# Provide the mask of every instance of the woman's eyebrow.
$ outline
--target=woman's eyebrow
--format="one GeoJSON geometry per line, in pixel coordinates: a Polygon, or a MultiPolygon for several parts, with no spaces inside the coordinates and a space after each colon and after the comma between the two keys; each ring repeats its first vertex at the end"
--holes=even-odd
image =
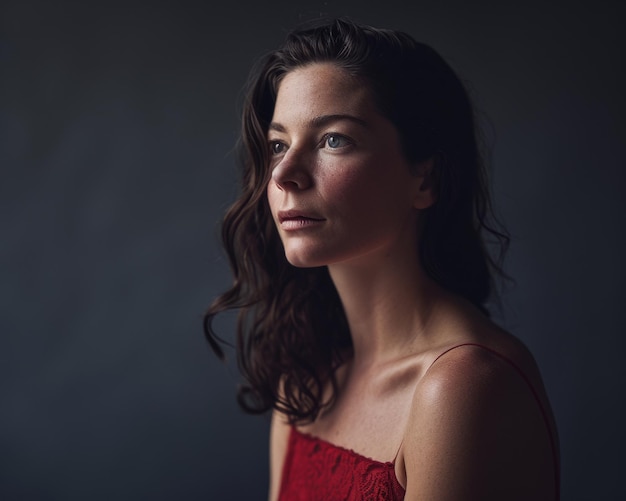
{"type": "Polygon", "coordinates": [[[355,116],[347,114],[332,114],[330,115],[323,115],[315,118],[311,120],[311,124],[316,127],[321,127],[326,125],[329,123],[337,121],[346,120],[351,121],[360,125],[364,127],[368,126],[367,122],[364,120],[355,116]]]}
{"type": "MultiPolygon", "coordinates": [[[[345,120],[353,122],[363,127],[368,128],[368,123],[364,120],[355,116],[347,114],[331,114],[329,115],[322,115],[314,118],[310,121],[310,125],[315,128],[319,128],[327,125],[333,122],[345,120]]],[[[279,132],[286,132],[286,128],[282,124],[275,122],[271,122],[269,125],[269,130],[273,130],[279,132]]]]}

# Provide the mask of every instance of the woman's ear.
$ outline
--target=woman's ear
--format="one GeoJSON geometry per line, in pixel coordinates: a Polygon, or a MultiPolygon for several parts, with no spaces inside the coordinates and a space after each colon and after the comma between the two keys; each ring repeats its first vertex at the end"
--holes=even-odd
{"type": "Polygon", "coordinates": [[[418,181],[417,189],[414,198],[413,206],[417,209],[425,209],[433,205],[437,199],[437,168],[440,163],[439,158],[439,154],[434,154],[425,160],[414,165],[415,172],[415,176],[418,181]]]}

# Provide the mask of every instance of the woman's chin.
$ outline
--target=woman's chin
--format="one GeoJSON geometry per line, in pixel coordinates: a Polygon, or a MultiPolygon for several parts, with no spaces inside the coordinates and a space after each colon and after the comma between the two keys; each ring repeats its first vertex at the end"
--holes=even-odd
{"type": "Polygon", "coordinates": [[[300,255],[292,256],[286,254],[287,261],[294,267],[303,268],[310,268],[323,266],[327,263],[317,260],[310,258],[304,257],[300,255]]]}
{"type": "Polygon", "coordinates": [[[313,252],[309,249],[285,249],[285,256],[287,260],[292,266],[300,268],[311,268],[324,266],[328,264],[328,259],[323,256],[319,253],[313,252]]]}

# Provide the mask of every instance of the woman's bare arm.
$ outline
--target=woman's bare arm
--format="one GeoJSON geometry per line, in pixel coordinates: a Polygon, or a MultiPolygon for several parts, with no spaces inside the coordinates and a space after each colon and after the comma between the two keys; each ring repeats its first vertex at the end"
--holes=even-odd
{"type": "Polygon", "coordinates": [[[288,442],[290,427],[282,413],[274,410],[272,416],[270,435],[270,478],[269,501],[277,501],[279,493],[282,471],[286,453],[288,442]]]}

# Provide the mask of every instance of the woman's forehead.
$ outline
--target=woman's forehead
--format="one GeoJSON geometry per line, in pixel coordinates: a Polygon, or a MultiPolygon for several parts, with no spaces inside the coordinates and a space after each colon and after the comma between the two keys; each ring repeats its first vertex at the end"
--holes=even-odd
{"type": "Polygon", "coordinates": [[[272,122],[290,120],[312,120],[315,116],[328,115],[351,115],[356,116],[367,115],[375,111],[375,107],[369,88],[360,80],[351,75],[347,71],[332,63],[314,63],[306,66],[297,68],[286,74],[279,85],[274,110],[272,122]]]}

